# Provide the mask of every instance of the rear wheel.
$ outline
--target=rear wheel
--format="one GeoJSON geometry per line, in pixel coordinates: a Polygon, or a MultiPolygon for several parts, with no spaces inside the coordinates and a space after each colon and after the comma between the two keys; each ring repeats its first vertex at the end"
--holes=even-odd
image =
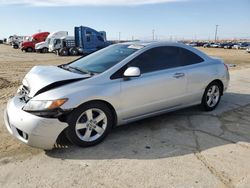
{"type": "Polygon", "coordinates": [[[68,116],[67,121],[69,125],[69,126],[65,131],[66,136],[72,143],[82,147],[86,147],[98,144],[99,143],[107,136],[110,131],[112,127],[112,118],[113,120],[112,114],[110,110],[105,104],[97,102],[86,104],[76,109],[68,116]]]}
{"type": "Polygon", "coordinates": [[[222,88],[221,84],[218,82],[211,82],[207,87],[203,95],[202,101],[202,105],[206,111],[211,111],[215,109],[219,103],[221,98],[223,88],[222,90],[222,88]]]}

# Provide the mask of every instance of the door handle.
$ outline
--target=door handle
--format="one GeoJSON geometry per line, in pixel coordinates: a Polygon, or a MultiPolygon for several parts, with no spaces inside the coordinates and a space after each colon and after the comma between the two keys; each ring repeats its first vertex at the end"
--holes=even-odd
{"type": "Polygon", "coordinates": [[[183,73],[175,73],[173,77],[178,79],[179,78],[184,77],[186,75],[183,73]]]}

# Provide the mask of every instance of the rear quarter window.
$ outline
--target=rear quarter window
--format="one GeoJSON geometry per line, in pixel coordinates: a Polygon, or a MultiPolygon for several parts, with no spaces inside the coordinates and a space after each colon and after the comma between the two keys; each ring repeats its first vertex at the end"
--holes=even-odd
{"type": "Polygon", "coordinates": [[[200,63],[204,61],[204,59],[200,57],[200,56],[189,50],[182,48],[181,51],[181,62],[182,66],[196,64],[200,63]]]}

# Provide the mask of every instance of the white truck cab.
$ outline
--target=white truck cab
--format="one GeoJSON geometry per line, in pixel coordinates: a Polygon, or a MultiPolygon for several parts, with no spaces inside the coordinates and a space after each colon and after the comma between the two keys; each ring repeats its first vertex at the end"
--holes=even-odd
{"type": "Polygon", "coordinates": [[[56,39],[60,39],[62,37],[68,36],[68,32],[66,31],[57,31],[59,32],[54,32],[48,35],[47,39],[45,41],[38,43],[35,45],[35,49],[36,51],[41,53],[45,53],[49,52],[49,45],[51,42],[52,41],[56,39]]]}
{"type": "Polygon", "coordinates": [[[49,47],[49,52],[56,52],[61,49],[62,49],[67,46],[74,47],[75,45],[75,40],[74,36],[65,36],[58,38],[54,38],[50,40],[49,47]]]}

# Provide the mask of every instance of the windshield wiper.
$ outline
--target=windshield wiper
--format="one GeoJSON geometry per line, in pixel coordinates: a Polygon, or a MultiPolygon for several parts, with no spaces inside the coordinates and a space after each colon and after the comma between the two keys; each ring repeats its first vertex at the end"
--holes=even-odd
{"type": "Polygon", "coordinates": [[[88,74],[92,76],[94,75],[94,73],[86,70],[83,70],[77,67],[68,66],[68,68],[73,69],[80,72],[84,74],[88,74]]]}

